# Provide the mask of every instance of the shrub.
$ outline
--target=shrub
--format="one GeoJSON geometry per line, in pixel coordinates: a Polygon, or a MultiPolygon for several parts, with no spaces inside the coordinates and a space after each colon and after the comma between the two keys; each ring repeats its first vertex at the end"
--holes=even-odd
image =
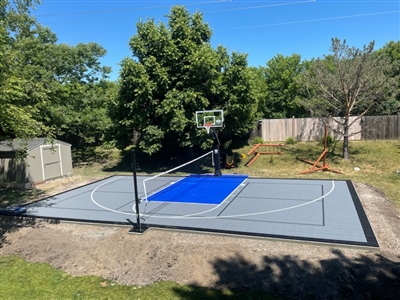
{"type": "Polygon", "coordinates": [[[264,143],[264,140],[260,137],[256,137],[252,140],[252,144],[254,145],[256,144],[260,144],[264,143]]]}
{"type": "Polygon", "coordinates": [[[285,144],[291,145],[296,143],[296,140],[291,137],[288,137],[285,142],[285,144]]]}
{"type": "MultiPolygon", "coordinates": [[[[327,147],[330,147],[333,143],[334,145],[335,141],[334,137],[333,137],[330,135],[328,135],[327,138],[327,147]]],[[[324,142],[324,138],[323,136],[320,140],[320,142],[323,146],[324,142]]]]}

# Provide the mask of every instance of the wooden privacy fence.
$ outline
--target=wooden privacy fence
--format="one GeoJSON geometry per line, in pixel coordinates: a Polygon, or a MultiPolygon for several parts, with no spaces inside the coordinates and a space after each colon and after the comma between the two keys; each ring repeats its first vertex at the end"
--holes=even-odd
{"type": "MultiPolygon", "coordinates": [[[[258,121],[257,128],[253,131],[252,136],[259,136],[265,141],[285,141],[289,138],[299,141],[313,141],[320,140],[324,135],[324,124],[319,118],[292,118],[288,119],[265,119],[258,121]]],[[[365,116],[356,121],[349,129],[349,140],[386,140],[400,139],[400,112],[396,115],[388,116],[365,116]]],[[[328,134],[337,139],[342,139],[342,136],[334,133],[334,130],[330,129],[328,134]]],[[[343,131],[336,122],[329,124],[336,129],[343,131]]],[[[350,123],[354,121],[357,117],[353,115],[350,119],[350,123]]],[[[338,116],[334,119],[340,119],[338,116]]]]}
{"type": "Polygon", "coordinates": [[[396,115],[388,116],[369,116],[362,118],[362,126],[361,139],[368,140],[379,140],[386,139],[391,140],[396,139],[400,139],[400,112],[396,115]]]}

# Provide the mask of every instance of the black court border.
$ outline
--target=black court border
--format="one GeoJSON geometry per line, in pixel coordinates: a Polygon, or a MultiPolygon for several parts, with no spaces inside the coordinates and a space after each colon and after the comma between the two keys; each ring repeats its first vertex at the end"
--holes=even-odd
{"type": "Polygon", "coordinates": [[[368,219],[364,209],[353,184],[351,180],[346,180],[347,185],[354,203],[358,216],[364,232],[365,238],[366,236],[368,246],[372,247],[376,247],[379,248],[379,244],[377,240],[371,225],[368,219]]]}
{"type": "MultiPolygon", "coordinates": [[[[374,233],[354,186],[351,180],[332,180],[335,181],[345,181],[356,209],[357,214],[364,232],[367,242],[355,242],[331,239],[313,238],[285,235],[264,234],[249,232],[244,232],[225,230],[204,229],[195,227],[177,226],[158,225],[150,224],[143,224],[147,228],[154,228],[200,232],[218,234],[224,234],[238,236],[262,238],[267,238],[285,240],[290,240],[304,242],[312,242],[326,244],[334,244],[348,246],[370,247],[379,249],[379,244],[374,233]]],[[[103,221],[84,219],[49,217],[42,217],[25,213],[21,214],[6,212],[0,210],[0,215],[9,216],[14,216],[41,219],[60,221],[66,221],[84,223],[115,225],[132,225],[132,221],[127,218],[127,222],[103,221]]],[[[24,207],[62,194],[68,192],[114,177],[118,177],[125,176],[129,177],[132,175],[112,175],[83,185],[78,187],[43,198],[21,206],[24,207]]],[[[247,177],[250,179],[269,179],[292,180],[328,180],[326,179],[315,179],[293,178],[275,178],[247,177]]],[[[139,175],[138,176],[143,177],[146,175],[139,175]]]]}

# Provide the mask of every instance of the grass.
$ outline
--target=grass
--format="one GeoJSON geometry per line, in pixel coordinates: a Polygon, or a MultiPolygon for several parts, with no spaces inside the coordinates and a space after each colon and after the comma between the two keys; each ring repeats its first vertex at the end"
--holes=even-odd
{"type": "MultiPolygon", "coordinates": [[[[342,146],[340,142],[332,147],[327,156],[327,162],[331,167],[344,173],[338,174],[331,172],[318,172],[302,175],[298,173],[308,169],[312,166],[296,158],[314,161],[319,157],[323,149],[322,144],[317,142],[304,142],[285,145],[283,149],[284,155],[261,155],[249,168],[245,164],[250,158],[247,154],[252,147],[251,145],[238,149],[232,149],[239,167],[232,169],[223,169],[223,173],[244,173],[250,176],[276,178],[344,179],[367,184],[381,191],[396,205],[400,207],[400,175],[395,171],[400,170],[400,141],[350,141],[350,160],[343,160],[340,155],[342,146]],[[361,169],[356,172],[355,167],[361,169]]],[[[30,263],[13,256],[0,257],[0,299],[7,299],[272,299],[260,294],[240,292],[226,290],[222,291],[202,288],[193,286],[183,286],[170,282],[162,282],[144,287],[122,286],[101,278],[89,276],[79,277],[72,277],[45,264],[30,263]]],[[[52,193],[57,186],[64,185],[66,180],[78,185],[92,178],[100,178],[118,174],[132,174],[129,158],[121,159],[115,150],[110,150],[109,159],[104,159],[102,163],[94,162],[84,163],[74,169],[74,176],[67,179],[61,179],[28,191],[0,190],[0,206],[14,205],[28,202],[41,197],[47,193],[52,193]]],[[[187,157],[159,156],[155,159],[146,159],[138,156],[138,173],[151,174],[172,168],[188,161],[187,157]]],[[[205,164],[210,162],[203,159],[196,164],[195,169],[202,168],[206,170],[205,164]]],[[[185,169],[190,173],[196,170],[185,169]]],[[[179,175],[183,170],[176,170],[179,175]]]]}
{"type": "Polygon", "coordinates": [[[0,258],[0,299],[109,299],[195,299],[227,299],[231,300],[236,299],[273,299],[259,293],[209,289],[193,286],[185,286],[170,282],[159,282],[145,287],[119,285],[114,282],[93,276],[89,276],[73,277],[46,264],[32,263],[15,256],[5,256],[0,258]]]}

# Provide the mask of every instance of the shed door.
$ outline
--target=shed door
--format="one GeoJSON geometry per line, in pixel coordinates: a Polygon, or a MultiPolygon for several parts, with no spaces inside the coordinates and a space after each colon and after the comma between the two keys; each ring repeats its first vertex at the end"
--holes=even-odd
{"type": "Polygon", "coordinates": [[[59,147],[49,148],[48,149],[47,147],[42,149],[43,157],[44,179],[45,180],[56,178],[62,176],[61,171],[61,163],[60,158],[59,147]]]}

